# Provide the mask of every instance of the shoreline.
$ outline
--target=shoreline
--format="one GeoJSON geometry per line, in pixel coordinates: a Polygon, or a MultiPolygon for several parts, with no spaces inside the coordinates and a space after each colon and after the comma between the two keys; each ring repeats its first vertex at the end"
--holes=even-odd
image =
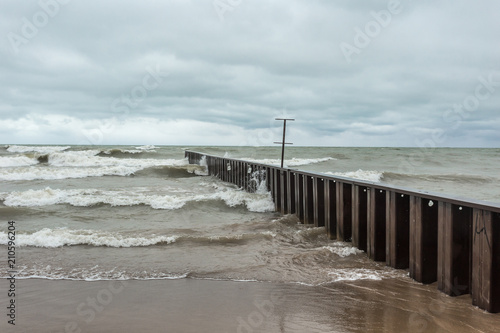
{"type": "MultiPolygon", "coordinates": [[[[0,331],[7,332],[69,332],[154,332],[162,331],[181,332],[361,332],[369,330],[373,332],[401,331],[422,332],[493,332],[500,326],[500,315],[488,313],[470,305],[470,295],[452,298],[436,290],[434,284],[422,285],[405,279],[365,280],[332,283],[327,285],[314,287],[292,284],[261,282],[243,282],[191,279],[172,280],[84,281],[29,279],[17,280],[16,311],[16,326],[9,325],[5,313],[0,324],[0,331]]],[[[4,279],[0,282],[0,290],[6,291],[8,281],[4,279]]],[[[1,306],[6,310],[4,296],[1,306]]]]}

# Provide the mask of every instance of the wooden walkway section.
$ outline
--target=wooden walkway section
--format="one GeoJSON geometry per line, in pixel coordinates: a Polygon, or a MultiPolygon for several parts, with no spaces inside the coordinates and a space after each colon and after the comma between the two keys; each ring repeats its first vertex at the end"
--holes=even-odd
{"type": "Polygon", "coordinates": [[[236,185],[250,192],[254,192],[259,181],[265,181],[274,201],[276,211],[286,214],[296,214],[303,223],[325,228],[330,238],[351,242],[358,248],[366,252],[373,261],[385,261],[388,266],[399,269],[409,269],[410,276],[416,281],[427,284],[437,282],[438,289],[450,296],[470,294],[474,305],[489,312],[500,313],[500,204],[460,198],[342,177],[309,172],[229,158],[219,157],[191,151],[184,151],[190,164],[206,163],[209,174],[236,185]]]}

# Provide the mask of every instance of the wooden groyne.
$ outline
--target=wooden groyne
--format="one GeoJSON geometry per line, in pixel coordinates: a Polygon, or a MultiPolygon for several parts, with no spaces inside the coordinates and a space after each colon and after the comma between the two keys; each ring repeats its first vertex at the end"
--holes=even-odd
{"type": "Polygon", "coordinates": [[[474,305],[489,312],[500,313],[500,204],[471,200],[359,180],[291,169],[189,151],[185,151],[185,156],[191,164],[206,164],[209,174],[236,185],[252,193],[260,181],[264,181],[273,198],[275,209],[283,214],[296,214],[302,222],[325,228],[330,238],[345,241],[352,241],[353,245],[367,253],[370,258],[376,261],[385,261],[388,266],[399,269],[409,269],[410,276],[416,281],[427,284],[437,282],[438,289],[450,296],[470,294],[474,305]]]}

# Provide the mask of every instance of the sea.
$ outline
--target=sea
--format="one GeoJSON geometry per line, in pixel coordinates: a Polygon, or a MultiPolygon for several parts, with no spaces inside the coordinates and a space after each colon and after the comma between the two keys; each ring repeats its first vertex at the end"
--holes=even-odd
{"type": "MultiPolygon", "coordinates": [[[[369,260],[366,254],[347,243],[328,239],[324,228],[303,224],[293,215],[281,215],[275,211],[271,196],[263,183],[254,194],[207,174],[206,166],[189,164],[184,155],[185,149],[216,155],[275,165],[280,163],[281,147],[218,147],[145,146],[5,145],[0,147],[0,252],[7,253],[9,221],[16,221],[17,279],[74,280],[82,281],[133,280],[174,280],[185,279],[250,282],[267,282],[314,287],[354,281],[410,280],[408,271],[389,268],[385,264],[369,260]]],[[[450,195],[500,203],[500,149],[450,148],[287,147],[284,163],[287,167],[389,184],[450,195]]],[[[1,265],[0,278],[9,277],[8,266],[1,265]]]]}

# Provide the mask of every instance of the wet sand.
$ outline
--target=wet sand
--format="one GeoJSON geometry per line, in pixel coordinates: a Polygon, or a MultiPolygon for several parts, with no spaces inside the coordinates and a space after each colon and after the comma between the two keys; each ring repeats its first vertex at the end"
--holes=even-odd
{"type": "Polygon", "coordinates": [[[338,282],[323,286],[314,287],[292,284],[198,280],[194,279],[133,281],[100,281],[96,282],[30,279],[16,281],[16,327],[7,324],[6,307],[7,301],[6,292],[8,285],[6,280],[0,281],[2,317],[0,324],[0,332],[335,332],[496,332],[500,326],[500,314],[490,314],[472,306],[469,295],[452,298],[437,291],[435,284],[426,286],[414,282],[409,279],[393,279],[378,281],[368,281],[338,282]]]}

